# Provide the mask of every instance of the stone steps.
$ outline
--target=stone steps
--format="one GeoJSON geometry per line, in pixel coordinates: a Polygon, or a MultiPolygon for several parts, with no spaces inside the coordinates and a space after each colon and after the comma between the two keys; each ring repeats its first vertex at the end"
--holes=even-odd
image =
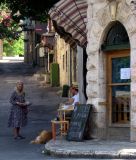
{"type": "Polygon", "coordinates": [[[34,80],[38,81],[40,85],[44,87],[45,85],[45,87],[48,86],[48,87],[51,86],[50,83],[50,77],[49,73],[45,74],[46,73],[35,73],[33,76],[34,80]]]}

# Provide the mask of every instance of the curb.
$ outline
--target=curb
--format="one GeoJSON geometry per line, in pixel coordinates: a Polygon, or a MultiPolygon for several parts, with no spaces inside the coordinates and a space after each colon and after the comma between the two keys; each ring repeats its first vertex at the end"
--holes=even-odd
{"type": "Polygon", "coordinates": [[[76,150],[70,149],[72,150],[67,150],[63,147],[62,149],[57,149],[57,147],[54,147],[50,146],[50,142],[46,144],[45,147],[44,153],[55,157],[72,158],[96,158],[101,159],[99,158],[104,159],[136,159],[136,151],[123,152],[123,151],[118,152],[114,151],[103,151],[105,150],[101,151],[101,150],[98,151],[91,149],[87,151],[76,150]]]}

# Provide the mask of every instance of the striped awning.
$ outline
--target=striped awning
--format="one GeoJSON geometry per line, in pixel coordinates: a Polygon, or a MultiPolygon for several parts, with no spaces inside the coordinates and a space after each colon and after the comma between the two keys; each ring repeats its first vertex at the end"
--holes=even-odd
{"type": "Polygon", "coordinates": [[[51,8],[49,12],[50,18],[51,16],[52,21],[56,21],[54,22],[67,33],[71,35],[72,39],[76,41],[80,46],[85,47],[86,47],[87,41],[87,31],[86,27],[87,19],[87,4],[86,0],[60,0],[59,2],[54,5],[55,6],[51,8]]]}

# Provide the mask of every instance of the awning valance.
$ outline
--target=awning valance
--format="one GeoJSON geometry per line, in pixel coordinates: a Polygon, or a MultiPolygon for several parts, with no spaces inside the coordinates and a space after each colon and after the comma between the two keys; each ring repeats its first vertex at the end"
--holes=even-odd
{"type": "Polygon", "coordinates": [[[87,43],[87,32],[86,28],[87,18],[87,4],[86,0],[60,0],[59,2],[54,5],[55,6],[51,8],[49,12],[51,18],[59,27],[63,28],[65,32],[71,35],[72,39],[76,40],[81,46],[85,47],[87,43]]]}

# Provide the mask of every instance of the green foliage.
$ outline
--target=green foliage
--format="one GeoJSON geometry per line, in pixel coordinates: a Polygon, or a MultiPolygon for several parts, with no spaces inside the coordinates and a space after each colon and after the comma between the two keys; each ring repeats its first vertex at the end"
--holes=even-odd
{"type": "Polygon", "coordinates": [[[10,28],[6,27],[1,24],[0,25],[0,39],[4,39],[5,38],[9,40],[9,41],[13,39],[18,39],[18,33],[16,33],[15,29],[13,30],[10,28]]]}
{"type": "Polygon", "coordinates": [[[7,4],[7,5],[10,9],[12,12],[12,16],[13,14],[14,19],[16,19],[16,21],[19,21],[19,19],[23,19],[23,17],[27,17],[30,18],[30,17],[34,20],[42,21],[46,21],[46,20],[48,16],[48,12],[51,7],[57,2],[60,0],[42,0],[38,1],[30,0],[1,0],[0,3],[4,3],[7,4]],[[20,14],[19,16],[15,15],[19,10],[20,14]]]}
{"type": "Polygon", "coordinates": [[[5,57],[6,56],[10,56],[23,55],[24,53],[24,47],[23,36],[21,36],[18,40],[10,41],[10,42],[6,40],[4,40],[3,47],[5,57]]]}
{"type": "Polygon", "coordinates": [[[3,3],[1,0],[0,6],[0,10],[4,10],[8,11],[8,8],[6,3],[3,3]]]}
{"type": "Polygon", "coordinates": [[[18,39],[19,35],[18,32],[19,34],[18,29],[19,27],[17,23],[13,20],[11,16],[11,12],[8,7],[5,3],[0,3],[0,39],[4,39],[5,38],[9,40],[16,39],[18,39]]]}
{"type": "Polygon", "coordinates": [[[0,39],[1,39],[5,38],[10,40],[14,39],[18,39],[20,35],[20,33],[18,30],[19,27],[18,24],[21,19],[23,20],[26,18],[30,18],[31,20],[35,20],[43,22],[47,21],[48,17],[49,19],[48,13],[49,9],[57,2],[60,0],[42,0],[38,1],[30,0],[0,0],[0,39]],[[7,16],[1,14],[4,11],[9,15],[7,16]]]}
{"type": "Polygon", "coordinates": [[[51,75],[50,73],[51,77],[50,80],[51,78],[51,84],[54,88],[55,87],[59,86],[59,64],[55,63],[52,63],[51,66],[51,75]]]}

